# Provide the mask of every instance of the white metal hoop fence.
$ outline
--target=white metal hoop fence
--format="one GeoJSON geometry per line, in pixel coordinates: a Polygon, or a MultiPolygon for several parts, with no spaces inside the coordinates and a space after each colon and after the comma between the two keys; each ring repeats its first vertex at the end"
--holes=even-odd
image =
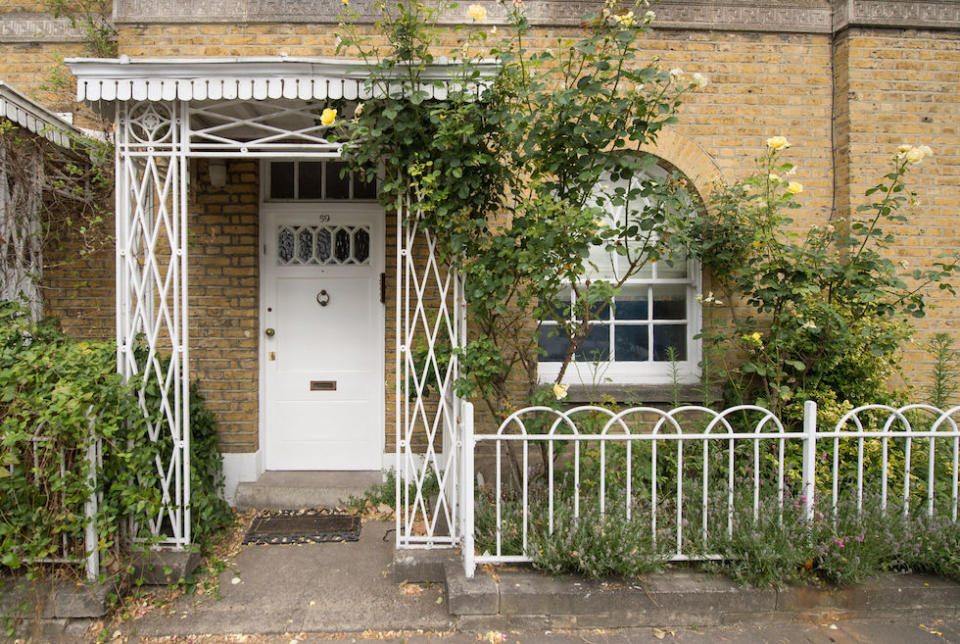
{"type": "Polygon", "coordinates": [[[818,429],[816,403],[804,403],[802,431],[787,431],[783,422],[767,409],[747,405],[716,411],[693,405],[666,410],[640,406],[616,412],[599,406],[581,406],[561,412],[547,407],[528,407],[511,414],[493,434],[474,433],[472,406],[464,402],[462,491],[464,567],[471,578],[477,565],[532,561],[533,530],[555,533],[562,521],[596,520],[643,521],[649,545],[664,558],[672,561],[722,559],[722,555],[711,550],[711,536],[722,530],[731,536],[736,520],[775,516],[782,522],[786,511],[807,520],[835,518],[845,502],[860,516],[866,508],[943,515],[957,521],[960,455],[959,406],[944,410],[918,403],[897,409],[880,404],[854,408],[824,431],[818,429]],[[492,481],[483,480],[483,471],[492,471],[492,481]]]}

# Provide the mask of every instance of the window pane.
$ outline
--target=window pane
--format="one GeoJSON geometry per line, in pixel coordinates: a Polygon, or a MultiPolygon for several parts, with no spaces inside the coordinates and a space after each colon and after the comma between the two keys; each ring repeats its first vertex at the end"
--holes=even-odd
{"type": "Polygon", "coordinates": [[[654,286],[653,318],[659,320],[686,319],[686,293],[687,287],[684,285],[654,286]]]}
{"type": "Polygon", "coordinates": [[[349,174],[341,177],[341,171],[346,165],[342,162],[326,162],[326,199],[349,199],[349,174]]]}
{"type": "Polygon", "coordinates": [[[294,190],[294,162],[274,162],[270,164],[270,195],[271,199],[292,199],[295,197],[294,190]]]}
{"type": "Polygon", "coordinates": [[[686,335],[686,324],[678,325],[658,325],[654,326],[654,361],[669,361],[668,347],[674,347],[675,351],[674,359],[678,361],[683,361],[687,359],[686,335]]]}
{"type": "Polygon", "coordinates": [[[363,180],[361,175],[354,174],[353,195],[354,199],[377,199],[377,190],[376,181],[368,183],[363,180]]]}
{"type": "Polygon", "coordinates": [[[615,358],[616,362],[627,361],[647,361],[649,357],[648,350],[648,325],[630,326],[616,325],[614,329],[615,337],[615,358]]]}
{"type": "Polygon", "coordinates": [[[568,339],[564,333],[555,325],[543,324],[539,333],[539,346],[545,353],[541,355],[540,361],[551,362],[558,362],[564,359],[569,344],[568,339]]]}
{"type": "MultiPolygon", "coordinates": [[[[596,302],[591,305],[589,313],[590,317],[590,321],[609,321],[611,308],[607,302],[596,302]]],[[[580,302],[575,308],[574,312],[577,319],[580,319],[582,314],[584,313],[584,302],[580,302]]]]}
{"type": "Polygon", "coordinates": [[[566,320],[570,319],[570,304],[569,300],[558,300],[549,304],[549,309],[544,314],[543,320],[547,321],[551,321],[566,320]]]}
{"type": "Polygon", "coordinates": [[[615,252],[608,252],[606,249],[606,244],[591,246],[590,250],[589,261],[585,267],[589,276],[594,279],[599,278],[614,278],[618,277],[617,264],[619,257],[615,252]]]}
{"type": "Polygon", "coordinates": [[[637,271],[630,277],[633,279],[652,279],[653,275],[653,262],[648,261],[637,271]]]}
{"type": "Polygon", "coordinates": [[[576,353],[575,360],[582,362],[598,362],[610,360],[610,327],[607,325],[595,325],[590,332],[580,350],[576,353]]]}
{"type": "Polygon", "coordinates": [[[614,315],[617,320],[644,320],[648,319],[647,286],[640,287],[626,287],[622,289],[620,294],[615,297],[615,308],[614,315]]]}
{"type": "Polygon", "coordinates": [[[658,278],[683,278],[687,277],[687,265],[686,258],[674,258],[673,262],[663,259],[657,262],[658,274],[658,278]]]}
{"type": "Polygon", "coordinates": [[[323,162],[300,162],[299,167],[299,199],[322,199],[322,182],[323,162]]]}

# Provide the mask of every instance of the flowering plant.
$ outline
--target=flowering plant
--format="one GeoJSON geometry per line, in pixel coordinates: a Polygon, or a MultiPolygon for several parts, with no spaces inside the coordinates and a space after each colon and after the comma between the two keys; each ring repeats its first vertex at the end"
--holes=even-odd
{"type": "Polygon", "coordinates": [[[756,160],[756,173],[736,183],[717,187],[705,214],[678,221],[674,242],[702,262],[729,303],[726,318],[705,326],[705,373],[725,380],[730,404],[757,403],[799,418],[802,399],[836,399],[852,405],[890,401],[887,381],[898,365],[900,345],[913,334],[907,318],[925,315],[924,288],[934,285],[953,293],[952,277],[958,272],[957,256],[938,258],[930,269],[908,272],[891,258],[896,238],[882,226],[906,221],[901,211],[916,196],[906,190],[905,177],[911,166],[933,153],[927,146],[902,145],[890,160],[890,170],[879,184],[866,191],[867,202],[856,209],[849,221],[838,219],[800,231],[786,212],[800,208],[801,183],[784,180],[798,170],[783,158],[790,144],[784,136],[769,137],[765,153],[756,160]],[[745,316],[737,302],[750,305],[745,316]],[[740,354],[732,355],[728,348],[740,346],[740,354]]]}
{"type": "Polygon", "coordinates": [[[567,394],[565,388],[549,388],[562,382],[565,365],[554,382],[542,388],[537,377],[539,320],[553,319],[570,344],[563,365],[569,364],[586,339],[598,314],[631,276],[668,251],[664,241],[669,211],[688,199],[682,184],[649,180],[644,170],[656,161],[640,149],[655,142],[662,128],[673,122],[684,93],[707,85],[704,75],[662,70],[654,63],[640,64],[638,42],[655,16],[640,3],[606,2],[587,23],[582,39],[558,41],[557,48],[545,52],[528,49],[531,28],[523,2],[504,3],[507,25],[498,32],[478,27],[487,15],[478,4],[468,7],[469,24],[459,26],[460,41],[447,58],[454,77],[443,100],[429,94],[423,72],[441,49],[441,33],[436,25],[447,4],[393,3],[378,25],[388,44],[375,46],[360,32],[343,34],[341,44],[369,63],[372,82],[385,97],[371,102],[350,122],[345,156],[355,169],[371,175],[384,165],[381,200],[387,208],[408,197],[416,206],[419,225],[435,236],[440,259],[464,274],[472,340],[460,355],[459,395],[482,398],[495,418],[503,419],[520,399],[531,402],[540,391],[555,404],[567,394]],[[588,280],[590,248],[598,246],[622,257],[627,268],[613,281],[588,280]],[[601,181],[630,182],[631,187],[598,197],[601,181]],[[621,221],[613,222],[606,211],[611,203],[628,211],[621,221]],[[576,304],[558,303],[564,290],[572,289],[576,304]],[[493,69],[482,61],[497,60],[493,69]]]}

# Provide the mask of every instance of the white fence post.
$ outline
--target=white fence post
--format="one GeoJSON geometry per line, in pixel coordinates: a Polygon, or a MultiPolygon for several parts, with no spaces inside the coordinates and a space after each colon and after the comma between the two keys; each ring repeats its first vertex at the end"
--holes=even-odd
{"type": "Polygon", "coordinates": [[[467,578],[473,578],[476,570],[474,535],[475,522],[474,517],[475,492],[474,485],[474,459],[476,444],[474,437],[474,408],[472,403],[464,401],[461,407],[462,419],[462,450],[461,487],[462,499],[461,506],[463,515],[462,547],[464,559],[464,570],[467,578]]]}
{"type": "Polygon", "coordinates": [[[816,459],[817,421],[817,403],[807,400],[804,405],[804,411],[803,426],[804,430],[802,486],[806,521],[812,521],[814,514],[816,459]]]}
{"type": "Polygon", "coordinates": [[[100,573],[99,548],[96,520],[98,509],[97,474],[100,463],[99,454],[99,445],[100,439],[96,435],[96,421],[97,417],[92,415],[92,408],[87,413],[89,420],[89,444],[87,448],[87,457],[89,470],[87,479],[90,489],[89,497],[85,503],[85,522],[84,548],[86,555],[86,561],[85,568],[88,581],[95,582],[100,573]]]}

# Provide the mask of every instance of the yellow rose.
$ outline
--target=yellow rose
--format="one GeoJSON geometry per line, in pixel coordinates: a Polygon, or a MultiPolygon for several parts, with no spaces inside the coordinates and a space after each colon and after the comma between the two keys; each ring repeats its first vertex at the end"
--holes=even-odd
{"type": "Polygon", "coordinates": [[[487,15],[487,12],[485,8],[479,5],[474,4],[469,6],[467,14],[476,22],[481,22],[485,20],[487,15]]]}
{"type": "Polygon", "coordinates": [[[784,149],[791,146],[786,138],[782,136],[775,136],[767,139],[766,143],[768,147],[774,150],[779,150],[784,149]]]}
{"type": "Polygon", "coordinates": [[[567,395],[568,385],[556,384],[553,387],[553,392],[557,400],[563,400],[567,395]]]}
{"type": "Polygon", "coordinates": [[[911,163],[918,163],[922,160],[924,156],[924,151],[917,147],[914,147],[907,151],[905,155],[906,160],[911,163]]]}
{"type": "Polygon", "coordinates": [[[910,150],[913,146],[910,144],[905,143],[898,146],[897,151],[898,153],[903,154],[910,150]]]}
{"type": "Polygon", "coordinates": [[[929,146],[925,145],[921,145],[917,147],[919,148],[918,149],[923,152],[924,156],[930,156],[934,155],[932,150],[929,146]]]}
{"type": "Polygon", "coordinates": [[[787,192],[795,195],[801,193],[803,190],[803,186],[798,182],[789,182],[787,186],[787,192]]]}
{"type": "Polygon", "coordinates": [[[322,125],[326,126],[330,126],[334,124],[336,120],[337,114],[337,110],[333,108],[325,108],[321,114],[320,120],[322,125]]]}
{"type": "Polygon", "coordinates": [[[633,11],[629,11],[624,14],[614,15],[613,19],[623,27],[631,27],[634,23],[635,19],[633,11]]]}

